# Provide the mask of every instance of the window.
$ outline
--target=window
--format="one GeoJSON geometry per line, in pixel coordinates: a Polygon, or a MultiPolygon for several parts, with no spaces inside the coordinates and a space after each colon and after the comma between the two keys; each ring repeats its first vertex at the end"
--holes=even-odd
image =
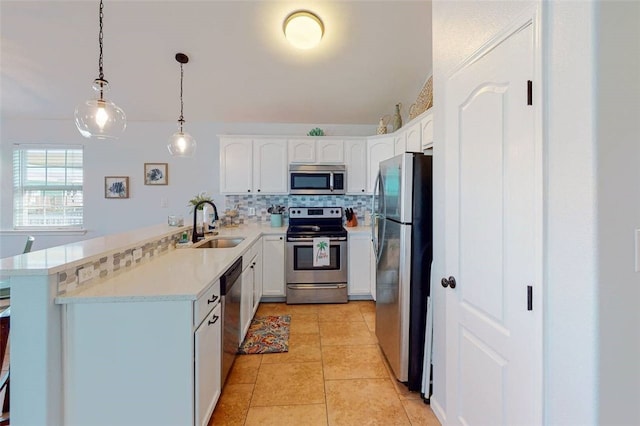
{"type": "Polygon", "coordinates": [[[83,148],[79,146],[21,145],[15,145],[13,154],[14,228],[25,228],[48,229],[54,228],[79,229],[83,227],[83,148]]]}

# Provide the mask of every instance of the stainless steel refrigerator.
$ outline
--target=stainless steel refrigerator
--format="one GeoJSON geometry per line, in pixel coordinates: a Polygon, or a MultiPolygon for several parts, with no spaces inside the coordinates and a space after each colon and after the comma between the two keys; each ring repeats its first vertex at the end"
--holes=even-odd
{"type": "Polygon", "coordinates": [[[421,390],[424,355],[425,332],[427,312],[427,298],[430,292],[430,274],[432,255],[432,157],[414,153],[406,153],[381,162],[373,200],[373,239],[377,265],[376,286],[376,334],[380,345],[396,377],[407,384],[409,390],[421,390]]]}

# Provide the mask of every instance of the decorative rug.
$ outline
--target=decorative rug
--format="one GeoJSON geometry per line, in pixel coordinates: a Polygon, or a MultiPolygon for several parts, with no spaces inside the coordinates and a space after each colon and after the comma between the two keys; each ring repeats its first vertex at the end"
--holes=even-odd
{"type": "Polygon", "coordinates": [[[244,341],[240,346],[238,350],[238,354],[254,354],[271,353],[288,352],[290,315],[281,315],[279,316],[256,316],[252,321],[244,341]]]}

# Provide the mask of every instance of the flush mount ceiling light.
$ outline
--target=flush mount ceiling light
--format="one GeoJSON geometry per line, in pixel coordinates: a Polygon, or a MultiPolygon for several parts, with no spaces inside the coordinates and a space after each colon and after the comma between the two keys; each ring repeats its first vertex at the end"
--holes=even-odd
{"type": "Polygon", "coordinates": [[[183,53],[177,53],[175,56],[176,61],[180,64],[180,114],[178,121],[179,131],[173,134],[169,140],[167,147],[171,155],[179,157],[192,157],[196,149],[196,141],[191,135],[183,131],[184,120],[183,111],[183,64],[188,63],[189,59],[187,55],[183,53]]]}
{"type": "Polygon", "coordinates": [[[324,33],[324,26],[322,21],[318,16],[311,12],[307,11],[296,11],[289,15],[285,20],[283,24],[283,29],[286,39],[295,47],[301,49],[309,49],[317,46],[320,42],[324,33]]]}
{"type": "Polygon", "coordinates": [[[107,139],[117,139],[124,131],[126,127],[126,118],[123,110],[112,102],[104,98],[104,93],[109,90],[109,82],[104,78],[103,67],[103,1],[100,0],[99,7],[99,74],[98,78],[94,80],[92,88],[97,92],[97,98],[88,100],[77,106],[75,110],[75,123],[80,133],[86,138],[107,139]]]}

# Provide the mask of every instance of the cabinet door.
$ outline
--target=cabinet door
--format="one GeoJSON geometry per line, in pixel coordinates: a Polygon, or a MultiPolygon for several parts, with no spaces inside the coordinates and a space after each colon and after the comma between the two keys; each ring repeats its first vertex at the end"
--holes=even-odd
{"type": "Polygon", "coordinates": [[[316,160],[316,156],[315,141],[308,139],[293,139],[288,141],[288,155],[290,163],[314,163],[316,160]]]}
{"type": "Polygon", "coordinates": [[[264,235],[263,239],[263,296],[272,297],[285,297],[285,235],[264,235]]]}
{"type": "Polygon", "coordinates": [[[221,304],[218,304],[198,328],[195,333],[195,402],[196,426],[206,426],[218,400],[221,392],[221,326],[222,320],[221,315],[221,304]]]}
{"type": "Polygon", "coordinates": [[[421,135],[421,122],[416,122],[409,127],[405,130],[406,138],[406,152],[422,152],[421,135]]]}
{"type": "Polygon", "coordinates": [[[372,280],[371,271],[372,267],[371,262],[371,254],[372,250],[371,237],[369,234],[350,234],[348,241],[348,259],[349,263],[348,272],[348,295],[371,295],[372,280]]]}
{"type": "Polygon", "coordinates": [[[406,134],[404,130],[403,128],[403,130],[399,130],[394,136],[394,155],[398,155],[403,153],[406,152],[406,134]]]}
{"type": "Polygon", "coordinates": [[[262,243],[258,242],[253,245],[255,245],[256,255],[253,262],[254,270],[253,302],[252,315],[255,315],[261,299],[263,290],[263,276],[262,243]]]}
{"type": "Polygon", "coordinates": [[[422,118],[421,123],[421,138],[422,150],[427,149],[433,147],[433,136],[434,132],[433,125],[433,114],[434,113],[430,112],[422,118]]]}
{"type": "Polygon", "coordinates": [[[347,170],[347,192],[355,194],[367,193],[367,149],[366,140],[346,140],[344,144],[345,158],[345,162],[347,170]]]}
{"type": "Polygon", "coordinates": [[[254,277],[254,267],[252,264],[253,258],[248,262],[248,266],[244,270],[242,274],[242,281],[240,307],[240,331],[239,342],[243,342],[251,322],[252,317],[253,299],[254,277]]]}
{"type": "Polygon", "coordinates": [[[368,192],[373,193],[376,178],[379,171],[379,163],[382,161],[394,156],[394,137],[391,136],[381,138],[371,139],[367,140],[368,160],[368,184],[367,186],[368,192]]]}
{"type": "Polygon", "coordinates": [[[220,138],[220,193],[251,193],[253,185],[252,180],[252,141],[249,139],[235,138],[220,138]]]}
{"type": "Polygon", "coordinates": [[[278,194],[288,192],[287,181],[288,172],[287,153],[287,142],[283,139],[253,139],[253,190],[255,193],[278,194]]]}
{"type": "Polygon", "coordinates": [[[344,141],[339,139],[325,139],[324,137],[315,141],[316,147],[316,161],[320,163],[344,163],[344,141]]]}

